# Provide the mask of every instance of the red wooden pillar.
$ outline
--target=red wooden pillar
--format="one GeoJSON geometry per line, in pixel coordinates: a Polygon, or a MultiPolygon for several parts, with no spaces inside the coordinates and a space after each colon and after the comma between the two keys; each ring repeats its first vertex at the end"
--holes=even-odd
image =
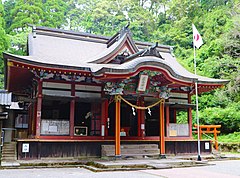
{"type": "Polygon", "coordinates": [[[40,137],[40,133],[41,119],[42,102],[42,91],[43,79],[40,79],[38,82],[38,90],[37,99],[36,114],[36,138],[39,138],[40,137]]]}
{"type": "MultiPolygon", "coordinates": [[[[137,109],[137,114],[138,118],[137,116],[138,121],[137,124],[138,124],[137,129],[138,127],[137,134],[138,132],[137,136],[140,137],[142,135],[141,130],[141,124],[142,124],[141,120],[141,116],[142,114],[140,109],[137,109]]],[[[141,106],[141,100],[139,97],[137,100],[137,106],[141,106]]]]}
{"type": "Polygon", "coordinates": [[[218,152],[218,147],[217,134],[217,129],[218,128],[214,127],[214,138],[215,142],[214,140],[215,144],[215,148],[218,152]]]}
{"type": "Polygon", "coordinates": [[[105,136],[106,135],[107,121],[108,114],[106,108],[108,105],[108,100],[106,99],[107,100],[103,100],[101,104],[101,136],[105,136]]]}
{"type": "Polygon", "coordinates": [[[177,123],[177,113],[176,109],[173,109],[173,113],[174,117],[173,115],[174,119],[173,117],[173,123],[177,123]]]}
{"type": "Polygon", "coordinates": [[[31,102],[28,106],[28,114],[29,118],[28,123],[29,128],[28,131],[28,135],[32,135],[34,133],[33,130],[34,130],[32,126],[34,126],[32,124],[34,119],[32,118],[34,118],[33,107],[33,103],[31,102]]]}
{"type": "Polygon", "coordinates": [[[164,157],[165,153],[165,138],[164,134],[165,136],[164,132],[165,134],[164,123],[164,102],[161,102],[160,105],[160,110],[159,108],[160,112],[160,155],[164,157]]]}
{"type": "Polygon", "coordinates": [[[189,137],[192,137],[192,108],[188,108],[188,117],[189,131],[189,137]]]}
{"type": "MultiPolygon", "coordinates": [[[[188,108],[188,117],[189,131],[189,137],[192,137],[192,108],[188,108]]],[[[191,97],[188,93],[188,103],[191,103],[191,97]]]]}
{"type": "MultiPolygon", "coordinates": [[[[141,126],[140,124],[141,128],[141,132],[140,136],[143,137],[145,136],[145,110],[141,109],[143,110],[140,110],[141,116],[141,126]]],[[[144,106],[144,99],[142,96],[140,99],[140,106],[144,106]]]]}
{"type": "Polygon", "coordinates": [[[121,157],[120,142],[120,98],[119,100],[118,95],[116,95],[115,98],[115,104],[116,108],[115,117],[116,121],[115,122],[115,157],[117,158],[121,157]]]}
{"type": "Polygon", "coordinates": [[[107,121],[108,117],[108,99],[107,99],[103,101],[102,102],[102,110],[101,114],[102,112],[101,123],[101,128],[102,126],[101,131],[101,135],[104,136],[108,136],[108,119],[107,121]]]}
{"type": "Polygon", "coordinates": [[[169,136],[169,128],[170,120],[170,116],[169,112],[170,112],[169,106],[167,106],[165,107],[166,115],[166,133],[168,138],[169,136]]]}
{"type": "MultiPolygon", "coordinates": [[[[36,125],[37,111],[37,99],[36,102],[34,102],[34,104],[33,108],[34,112],[33,119],[31,127],[32,127],[32,134],[35,135],[36,135],[36,125]]],[[[35,97],[37,98],[37,96],[35,97]]]]}
{"type": "Polygon", "coordinates": [[[71,96],[73,97],[70,103],[70,136],[73,137],[74,135],[74,126],[75,110],[75,83],[74,79],[75,81],[74,77],[71,84],[71,96]]]}

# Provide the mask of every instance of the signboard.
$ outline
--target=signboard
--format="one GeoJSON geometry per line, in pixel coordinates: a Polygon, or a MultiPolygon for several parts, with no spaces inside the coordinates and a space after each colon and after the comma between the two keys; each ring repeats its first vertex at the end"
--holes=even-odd
{"type": "Polygon", "coordinates": [[[148,75],[140,75],[139,83],[138,86],[137,90],[141,92],[145,92],[146,90],[147,85],[148,81],[148,75]]]}
{"type": "Polygon", "coordinates": [[[22,146],[22,153],[28,153],[29,151],[29,143],[23,143],[22,146]]]}
{"type": "Polygon", "coordinates": [[[48,119],[50,120],[42,119],[41,122],[41,134],[48,135],[68,135],[69,133],[69,121],[63,120],[54,120],[48,119]]]}
{"type": "Polygon", "coordinates": [[[205,142],[205,149],[208,150],[210,149],[210,145],[209,142],[205,142]]]}
{"type": "Polygon", "coordinates": [[[170,123],[169,126],[169,136],[189,136],[189,125],[187,124],[182,124],[170,123]]]}
{"type": "Polygon", "coordinates": [[[74,135],[79,136],[87,136],[88,130],[88,128],[84,126],[75,126],[74,129],[74,135]]]}

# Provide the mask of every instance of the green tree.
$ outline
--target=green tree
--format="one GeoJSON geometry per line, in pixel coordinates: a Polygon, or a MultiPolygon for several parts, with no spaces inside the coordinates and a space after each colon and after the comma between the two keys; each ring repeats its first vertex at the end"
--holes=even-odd
{"type": "Polygon", "coordinates": [[[67,2],[68,8],[67,17],[68,25],[68,29],[73,30],[80,31],[91,32],[91,27],[93,23],[92,12],[92,11],[96,4],[97,0],[88,0],[90,1],[84,0],[68,0],[67,2]]]}
{"type": "Polygon", "coordinates": [[[66,23],[66,19],[65,17],[67,9],[67,4],[62,0],[46,0],[43,5],[43,19],[41,23],[42,26],[52,27],[55,28],[59,28],[63,27],[66,23]]]}
{"type": "Polygon", "coordinates": [[[11,14],[12,9],[14,9],[16,2],[16,0],[6,0],[3,5],[4,7],[4,17],[6,24],[5,29],[6,27],[6,31],[8,34],[9,30],[10,26],[11,26],[13,19],[12,15],[11,14]]]}
{"type": "Polygon", "coordinates": [[[23,55],[27,53],[26,52],[27,46],[26,48],[27,40],[27,35],[29,32],[29,24],[39,25],[41,23],[43,15],[42,2],[42,0],[8,0],[4,2],[5,11],[8,13],[5,15],[6,23],[7,21],[7,26],[6,30],[10,39],[11,46],[10,47],[9,51],[15,54],[19,54],[23,55]]]}
{"type": "Polygon", "coordinates": [[[9,28],[9,32],[15,33],[25,31],[27,28],[29,23],[30,24],[38,25],[41,22],[43,15],[42,0],[16,0],[14,8],[11,10],[10,17],[13,19],[9,28]]]}
{"type": "MultiPolygon", "coordinates": [[[[29,30],[28,24],[40,25],[57,28],[64,28],[77,31],[81,31],[110,36],[130,22],[130,28],[133,33],[133,38],[137,40],[152,42],[158,41],[162,44],[174,46],[174,53],[179,62],[190,71],[193,72],[193,60],[192,29],[191,24],[194,23],[203,38],[204,44],[201,48],[197,50],[197,73],[204,76],[216,78],[230,79],[229,84],[225,87],[207,93],[201,94],[199,98],[200,118],[202,123],[211,124],[223,124],[223,128],[224,132],[232,132],[238,130],[236,126],[239,121],[240,77],[240,61],[239,57],[240,51],[240,18],[239,13],[240,5],[239,0],[214,0],[210,1],[204,0],[199,1],[193,0],[65,0],[4,0],[4,6],[5,14],[0,4],[0,52],[8,49],[8,36],[11,44],[9,51],[15,54],[26,54],[27,34],[29,30]],[[4,14],[4,21],[2,18],[4,14]],[[7,34],[4,31],[4,27],[7,34]]],[[[180,116],[184,118],[185,114],[180,116]]],[[[2,60],[0,64],[2,67],[2,60]]]]}
{"type": "Polygon", "coordinates": [[[139,5],[139,1],[135,0],[121,0],[117,1],[113,0],[94,0],[90,1],[84,0],[80,0],[76,1],[72,0],[68,2],[68,3],[72,9],[68,11],[68,16],[70,24],[70,29],[79,29],[83,31],[92,33],[96,34],[100,34],[109,36],[115,33],[129,22],[131,23],[130,27],[133,32],[134,30],[134,38],[140,40],[144,40],[151,39],[152,32],[154,31],[155,25],[154,17],[152,13],[145,9],[145,7],[139,5]],[[77,7],[77,14],[76,12],[77,7]]]}
{"type": "Polygon", "coordinates": [[[4,68],[3,63],[3,59],[2,52],[6,51],[8,48],[9,44],[9,40],[5,32],[4,26],[5,28],[5,22],[3,17],[4,15],[4,9],[2,4],[0,2],[0,89],[3,89],[3,77],[4,79],[3,72],[4,71],[3,68],[4,68]]]}
{"type": "Polygon", "coordinates": [[[201,14],[201,7],[199,2],[195,0],[172,0],[168,2],[168,6],[169,8],[167,12],[167,16],[173,21],[177,20],[176,21],[180,20],[185,17],[188,17],[189,20],[193,20],[194,18],[200,14],[201,14]]]}

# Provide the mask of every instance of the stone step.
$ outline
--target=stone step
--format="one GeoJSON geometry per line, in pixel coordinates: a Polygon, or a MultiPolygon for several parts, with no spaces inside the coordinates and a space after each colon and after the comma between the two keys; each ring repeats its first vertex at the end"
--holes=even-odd
{"type": "Polygon", "coordinates": [[[16,152],[16,143],[14,142],[10,142],[12,143],[4,143],[2,150],[2,162],[12,162],[16,160],[17,159],[16,152]]]}
{"type": "Polygon", "coordinates": [[[16,143],[15,142],[12,142],[8,143],[4,143],[4,146],[16,146],[16,143]]]}
{"type": "Polygon", "coordinates": [[[2,158],[15,157],[17,156],[14,154],[8,154],[6,155],[2,155],[2,158]]]}
{"type": "MultiPolygon", "coordinates": [[[[130,145],[125,144],[123,145],[121,145],[121,153],[122,157],[126,157],[130,156],[135,157],[154,156],[155,156],[159,155],[160,151],[157,144],[128,144],[130,145]]],[[[115,156],[115,145],[102,145],[102,149],[101,152],[103,157],[106,156],[115,156]]]]}
{"type": "Polygon", "coordinates": [[[2,158],[2,161],[6,161],[4,162],[11,161],[16,161],[17,158],[15,157],[10,157],[8,158],[2,158]]]}
{"type": "MultiPolygon", "coordinates": [[[[145,154],[158,153],[159,155],[160,151],[159,149],[153,149],[149,150],[151,149],[145,150],[141,150],[137,149],[139,150],[129,149],[121,149],[121,153],[124,154],[136,154],[134,153],[141,154],[145,154]]],[[[113,153],[111,154],[115,153],[115,150],[104,150],[103,149],[102,154],[109,154],[113,153]]]]}
{"type": "Polygon", "coordinates": [[[7,153],[5,154],[10,153],[15,153],[15,150],[2,150],[2,153],[4,154],[7,153]]]}
{"type": "Polygon", "coordinates": [[[1,154],[4,156],[5,155],[16,155],[15,152],[8,152],[6,153],[6,152],[1,154]]]}
{"type": "Polygon", "coordinates": [[[14,153],[15,155],[16,151],[15,149],[3,149],[2,152],[2,154],[14,153]]]}
{"type": "Polygon", "coordinates": [[[2,167],[16,167],[20,166],[20,164],[14,160],[11,160],[7,161],[2,161],[1,164],[2,167]]]}
{"type": "Polygon", "coordinates": [[[15,151],[16,147],[17,146],[12,147],[8,147],[4,146],[2,147],[3,149],[2,150],[10,149],[14,149],[15,151]]]}
{"type": "Polygon", "coordinates": [[[7,147],[3,146],[2,149],[3,150],[16,150],[16,147],[7,147]]]}
{"type": "MultiPolygon", "coordinates": [[[[159,153],[153,153],[151,154],[121,154],[122,159],[123,158],[128,157],[140,158],[144,158],[145,156],[154,157],[159,157],[159,153]]],[[[108,154],[104,156],[110,157],[114,157],[116,155],[114,154],[108,154]]]]}
{"type": "MultiPolygon", "coordinates": [[[[125,145],[120,145],[121,149],[158,149],[158,145],[156,144],[135,144],[127,145],[123,144],[125,145]]],[[[102,145],[102,149],[108,149],[112,150],[110,149],[115,149],[115,145],[102,145]]]]}
{"type": "Polygon", "coordinates": [[[12,161],[16,161],[17,158],[16,157],[13,157],[9,158],[2,158],[2,161],[7,162],[12,161]]]}
{"type": "Polygon", "coordinates": [[[17,154],[13,153],[5,153],[1,155],[3,156],[1,157],[8,156],[14,155],[15,156],[17,154]]]}

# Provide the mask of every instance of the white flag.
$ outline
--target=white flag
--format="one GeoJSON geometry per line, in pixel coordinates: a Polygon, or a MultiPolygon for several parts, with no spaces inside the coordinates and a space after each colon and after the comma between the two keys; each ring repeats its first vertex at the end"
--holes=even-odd
{"type": "Polygon", "coordinates": [[[194,24],[192,24],[193,32],[193,42],[195,47],[200,48],[200,47],[203,43],[203,42],[202,38],[200,34],[196,28],[194,24]]]}

